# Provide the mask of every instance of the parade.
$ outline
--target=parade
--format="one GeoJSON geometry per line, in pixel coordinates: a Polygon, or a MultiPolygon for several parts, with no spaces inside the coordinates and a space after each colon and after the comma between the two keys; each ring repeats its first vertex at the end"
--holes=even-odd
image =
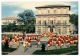
{"type": "Polygon", "coordinates": [[[55,46],[57,50],[59,48],[57,47],[64,48],[64,44],[65,45],[67,49],[68,48],[71,46],[77,45],[78,41],[78,35],[74,34],[76,35],[70,37],[70,35],[59,35],[61,34],[54,36],[54,33],[52,32],[48,32],[50,33],[43,33],[39,34],[36,38],[36,35],[30,34],[29,35],[27,34],[28,35],[24,34],[24,40],[21,34],[16,35],[18,34],[13,34],[12,37],[9,38],[7,34],[3,35],[2,40],[2,45],[6,45],[5,44],[8,40],[8,43],[9,47],[13,48],[17,48],[21,45],[23,45],[23,50],[24,52],[27,48],[28,50],[35,44],[32,44],[33,39],[34,40],[36,44],[37,47],[35,48],[41,48],[41,44],[44,44],[40,42],[42,41],[40,39],[45,37],[48,38],[48,39],[45,44],[47,46],[45,47],[47,50],[51,50],[50,49],[51,46],[55,46]]]}

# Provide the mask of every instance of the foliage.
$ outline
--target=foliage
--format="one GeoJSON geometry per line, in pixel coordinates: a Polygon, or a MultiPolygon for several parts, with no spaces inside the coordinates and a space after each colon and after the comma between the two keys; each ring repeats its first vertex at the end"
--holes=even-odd
{"type": "MultiPolygon", "coordinates": [[[[7,35],[9,39],[10,38],[12,37],[12,34],[9,34],[7,35]]],[[[2,34],[3,37],[5,34],[2,34]]]]}
{"type": "Polygon", "coordinates": [[[41,52],[45,52],[45,44],[42,44],[42,45],[41,49],[42,47],[41,52]]]}
{"type": "Polygon", "coordinates": [[[18,25],[15,25],[16,22],[12,23],[10,23],[7,25],[2,25],[2,32],[19,32],[23,30],[24,30],[28,33],[34,33],[35,31],[35,25],[34,27],[35,17],[34,12],[31,10],[28,9],[23,12],[18,14],[18,18],[19,18],[17,21],[18,25]]]}
{"type": "Polygon", "coordinates": [[[78,15],[74,14],[70,15],[70,22],[75,25],[76,30],[77,29],[76,33],[78,33],[78,15]]]}
{"type": "Polygon", "coordinates": [[[76,26],[78,26],[78,15],[74,14],[73,14],[71,15],[70,16],[70,22],[76,26]]]}
{"type": "Polygon", "coordinates": [[[70,55],[78,55],[78,52],[74,52],[76,53],[67,54],[70,55]]]}
{"type": "Polygon", "coordinates": [[[18,18],[18,22],[20,22],[24,23],[24,25],[28,24],[29,23],[31,22],[29,21],[35,17],[34,14],[35,13],[31,10],[28,9],[23,12],[18,14],[19,20],[18,18]]]}
{"type": "Polygon", "coordinates": [[[17,49],[15,48],[8,48],[6,49],[3,44],[2,46],[2,52],[11,52],[15,50],[17,49]]]}
{"type": "Polygon", "coordinates": [[[19,25],[23,24],[22,29],[20,30],[24,30],[28,33],[34,33],[35,31],[35,25],[34,27],[35,17],[34,12],[31,10],[28,9],[23,12],[18,14],[19,19],[18,20],[17,22],[20,22],[19,25]]]}

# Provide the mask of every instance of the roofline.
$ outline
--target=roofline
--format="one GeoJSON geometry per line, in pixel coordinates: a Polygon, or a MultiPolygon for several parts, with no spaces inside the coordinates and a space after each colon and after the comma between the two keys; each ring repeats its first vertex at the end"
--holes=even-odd
{"type": "Polygon", "coordinates": [[[16,19],[0,19],[3,20],[18,20],[16,19]]]}
{"type": "Polygon", "coordinates": [[[39,8],[49,8],[60,7],[69,7],[69,11],[70,10],[70,6],[64,6],[66,5],[61,6],[57,6],[53,5],[55,6],[47,6],[35,7],[36,9],[39,8]]]}

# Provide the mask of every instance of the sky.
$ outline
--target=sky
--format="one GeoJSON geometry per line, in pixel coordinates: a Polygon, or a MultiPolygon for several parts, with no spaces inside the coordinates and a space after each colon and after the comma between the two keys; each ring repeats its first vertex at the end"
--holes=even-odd
{"type": "Polygon", "coordinates": [[[12,17],[17,17],[17,15],[27,9],[30,9],[34,11],[35,13],[36,11],[35,7],[39,6],[50,5],[61,4],[66,5],[70,5],[71,7],[71,9],[69,13],[72,14],[78,14],[78,1],[56,1],[58,2],[54,1],[28,1],[24,2],[1,2],[1,16],[2,18],[9,17],[14,16],[12,17]]]}

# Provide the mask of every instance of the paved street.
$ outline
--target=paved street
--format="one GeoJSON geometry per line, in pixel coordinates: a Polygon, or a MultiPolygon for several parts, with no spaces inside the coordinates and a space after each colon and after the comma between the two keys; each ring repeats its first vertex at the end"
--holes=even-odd
{"type": "MultiPolygon", "coordinates": [[[[26,49],[25,53],[24,51],[23,53],[23,46],[22,45],[18,47],[18,49],[17,50],[10,53],[7,55],[31,55],[34,51],[39,50],[42,48],[37,48],[37,46],[35,42],[35,41],[30,42],[32,43],[32,47],[30,49],[26,49]]],[[[41,44],[46,42],[42,41],[44,40],[44,38],[41,39],[42,43],[41,41],[41,44]]],[[[46,37],[45,40],[46,41],[47,41],[46,37]]]]}
{"type": "Polygon", "coordinates": [[[34,51],[39,50],[41,49],[39,48],[35,48],[38,46],[34,45],[29,49],[25,49],[27,50],[24,52],[23,51],[23,46],[21,45],[17,50],[8,54],[9,55],[31,55],[34,51]]]}

